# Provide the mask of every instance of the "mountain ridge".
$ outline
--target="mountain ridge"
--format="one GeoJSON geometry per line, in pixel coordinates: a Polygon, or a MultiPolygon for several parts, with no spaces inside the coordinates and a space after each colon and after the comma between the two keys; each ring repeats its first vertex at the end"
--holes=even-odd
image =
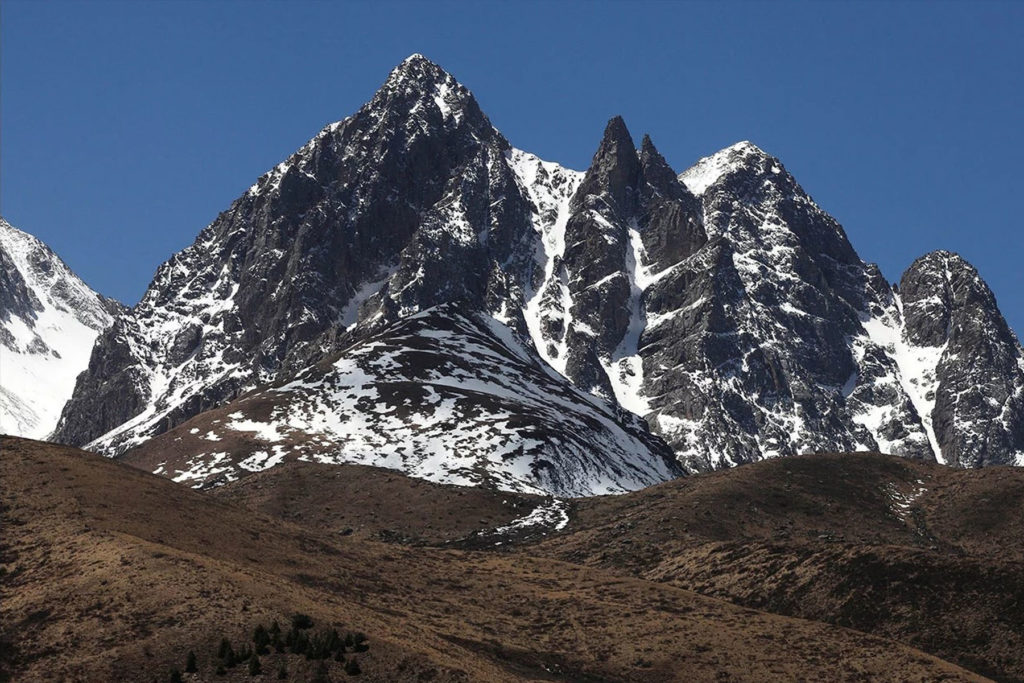
{"type": "MultiPolygon", "coordinates": [[[[699,471],[803,452],[877,450],[965,466],[1024,462],[1024,368],[1021,350],[976,271],[964,265],[956,286],[970,295],[948,297],[947,312],[975,331],[1000,322],[1007,331],[972,362],[922,361],[931,349],[916,344],[924,318],[903,315],[903,302],[874,265],[861,262],[841,226],[809,197],[779,161],[748,142],[737,143],[676,175],[646,135],[637,149],[621,117],[611,119],[588,171],[572,172],[516,149],[493,127],[467,88],[420,54],[398,65],[375,96],[353,116],[326,127],[304,147],[265,175],[201,233],[195,244],[163,265],[141,302],[105,333],[56,430],[56,438],[116,455],[261,385],[289,376],[411,315],[449,303],[491,316],[521,339],[531,339],[541,357],[576,386],[636,413],[671,446],[684,469],[699,471]],[[978,378],[985,380],[974,394],[963,393],[978,378]]],[[[924,277],[922,266],[909,270],[908,283],[924,277]]]]}

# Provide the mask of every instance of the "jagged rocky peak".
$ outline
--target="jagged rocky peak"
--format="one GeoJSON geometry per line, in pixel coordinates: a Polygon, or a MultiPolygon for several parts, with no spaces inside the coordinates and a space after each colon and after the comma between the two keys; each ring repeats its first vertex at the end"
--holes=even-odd
{"type": "Polygon", "coordinates": [[[993,464],[1024,464],[1024,356],[1019,342],[1000,313],[994,295],[974,267],[957,254],[946,251],[934,251],[916,260],[901,277],[899,289],[904,321],[904,340],[913,357],[922,361],[927,373],[935,379],[929,388],[934,436],[941,451],[940,458],[951,465],[975,467],[993,464]]]}
{"type": "MultiPolygon", "coordinates": [[[[679,179],[696,195],[703,195],[707,188],[719,182],[723,177],[738,170],[772,168],[776,160],[750,141],[741,141],[703,158],[691,167],[679,175],[679,179]]],[[[777,166],[781,172],[781,165],[777,166]]]]}
{"type": "MultiPolygon", "coordinates": [[[[59,439],[116,454],[260,386],[281,382],[346,349],[364,348],[366,341],[428,310],[447,306],[512,336],[531,340],[543,360],[573,384],[572,401],[585,401],[632,431],[641,416],[689,470],[699,470],[806,452],[874,450],[971,466],[1022,459],[1020,350],[976,273],[945,256],[928,257],[909,269],[898,297],[875,266],[861,261],[840,224],[819,207],[777,159],[745,141],[703,159],[678,177],[647,135],[638,148],[620,116],[609,121],[587,172],[574,172],[511,147],[485,116],[471,93],[437,65],[416,54],[394,69],[371,101],[343,121],[329,125],[292,156],[266,174],[200,234],[195,244],[163,264],[142,301],[102,335],[56,430],[59,439]]],[[[387,382],[417,382],[425,356],[396,351],[388,356],[387,382]]],[[[466,371],[453,361],[437,358],[439,373],[466,371]]],[[[607,463],[624,461],[609,444],[601,456],[607,463]]],[[[485,354],[497,364],[510,363],[506,353],[485,354]]],[[[419,328],[416,343],[439,337],[419,328]]],[[[485,363],[475,363],[470,374],[483,375],[485,363]]],[[[443,324],[428,315],[417,324],[443,324]]]]}
{"type": "Polygon", "coordinates": [[[379,90],[365,107],[370,110],[404,110],[410,115],[435,115],[448,124],[467,124],[489,134],[491,126],[472,93],[441,67],[420,54],[414,54],[395,67],[379,90]]]}
{"type": "MultiPolygon", "coordinates": [[[[292,372],[402,317],[447,301],[464,301],[469,307],[518,310],[522,303],[526,267],[533,259],[531,207],[509,163],[510,146],[483,115],[470,92],[429,60],[415,55],[394,69],[376,95],[353,116],[325,128],[302,148],[263,177],[198,236],[197,242],[162,265],[141,302],[100,341],[89,369],[63,415],[57,436],[64,441],[117,452],[282,373],[292,372]]],[[[509,323],[522,330],[521,315],[511,315],[509,323]]]]}
{"type": "Polygon", "coordinates": [[[687,189],[678,182],[676,175],[662,155],[656,148],[649,134],[645,134],[642,140],[639,157],[639,161],[644,179],[652,191],[674,197],[686,193],[687,189]]]}
{"type": "Polygon", "coordinates": [[[85,369],[94,340],[99,332],[109,326],[120,305],[99,295],[82,282],[48,246],[0,218],[0,432],[34,438],[44,438],[52,432],[65,402],[70,396],[78,373],[85,369]]]}
{"type": "Polygon", "coordinates": [[[608,123],[598,151],[572,202],[572,214],[567,222],[565,262],[571,323],[568,327],[566,374],[585,389],[613,398],[638,414],[644,414],[646,405],[641,397],[643,380],[639,346],[647,315],[646,290],[667,267],[690,254],[704,242],[699,203],[678,181],[647,135],[638,153],[623,120],[617,116],[608,123]]]}
{"type": "Polygon", "coordinates": [[[954,333],[975,332],[961,326],[953,327],[954,318],[959,318],[958,322],[966,322],[963,317],[973,315],[984,317],[991,325],[985,338],[969,339],[980,348],[987,341],[1008,344],[1013,342],[1013,335],[998,309],[994,296],[975,268],[958,254],[938,249],[920,257],[906,270],[901,279],[899,289],[903,305],[908,341],[919,346],[940,346],[946,343],[954,333]]]}
{"type": "Polygon", "coordinates": [[[576,197],[576,202],[589,202],[600,201],[610,202],[610,209],[624,215],[629,215],[635,208],[635,194],[640,181],[640,161],[632,138],[621,116],[616,116],[607,123],[601,142],[576,197]]]}
{"type": "Polygon", "coordinates": [[[678,177],[699,199],[703,240],[648,290],[646,325],[640,345],[651,424],[693,468],[703,469],[804,452],[885,448],[907,455],[928,458],[930,451],[923,427],[900,383],[896,364],[864,325],[879,316],[899,326],[893,296],[875,268],[860,260],[839,224],[813,202],[777,159],[744,141],[703,159],[678,177]]]}

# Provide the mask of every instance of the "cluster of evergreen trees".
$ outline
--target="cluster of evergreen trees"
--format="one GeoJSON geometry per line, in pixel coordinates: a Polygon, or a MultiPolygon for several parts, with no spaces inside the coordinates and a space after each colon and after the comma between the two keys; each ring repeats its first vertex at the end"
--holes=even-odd
{"type": "MultiPolygon", "coordinates": [[[[218,664],[215,673],[220,676],[226,675],[226,671],[248,661],[248,672],[250,676],[258,676],[264,673],[260,656],[272,653],[302,655],[308,660],[320,660],[318,671],[327,674],[326,660],[332,659],[343,664],[344,671],[351,676],[362,673],[357,658],[347,653],[360,653],[368,650],[367,636],[360,632],[349,632],[342,637],[336,629],[312,631],[313,621],[308,615],[297,614],[292,617],[290,629],[285,633],[275,619],[268,628],[260,624],[254,629],[250,643],[244,643],[236,650],[229,639],[223,637],[216,654],[218,664]]],[[[198,671],[195,653],[189,650],[186,660],[185,673],[194,673],[198,671]]],[[[283,660],[277,672],[278,680],[288,680],[288,669],[283,660]]],[[[182,683],[182,673],[176,669],[171,672],[170,683],[182,683]]]]}

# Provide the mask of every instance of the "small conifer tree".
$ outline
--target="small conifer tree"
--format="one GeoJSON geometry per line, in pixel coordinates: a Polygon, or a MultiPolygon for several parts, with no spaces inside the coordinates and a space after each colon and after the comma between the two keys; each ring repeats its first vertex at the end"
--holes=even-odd
{"type": "Polygon", "coordinates": [[[248,670],[250,676],[256,676],[262,674],[261,663],[258,656],[254,654],[249,660],[249,665],[248,670]]]}
{"type": "Polygon", "coordinates": [[[182,673],[177,669],[172,669],[170,675],[170,683],[183,683],[182,673]]]}
{"type": "Polygon", "coordinates": [[[320,661],[316,668],[312,679],[312,683],[330,683],[330,678],[328,666],[325,661],[320,661]]]}
{"type": "Polygon", "coordinates": [[[347,661],[344,667],[345,673],[352,676],[361,674],[361,669],[356,658],[353,657],[347,661]]]}
{"type": "Polygon", "coordinates": [[[187,657],[187,660],[185,670],[186,673],[197,673],[197,666],[196,657],[194,651],[189,650],[187,657]]]}

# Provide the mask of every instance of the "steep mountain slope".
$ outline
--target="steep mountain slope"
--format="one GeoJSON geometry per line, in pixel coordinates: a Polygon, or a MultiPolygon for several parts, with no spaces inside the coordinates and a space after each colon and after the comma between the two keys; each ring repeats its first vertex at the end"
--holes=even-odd
{"type": "Polygon", "coordinates": [[[43,243],[0,218],[0,433],[39,438],[45,437],[53,431],[65,403],[71,396],[77,376],[87,367],[93,344],[98,334],[111,325],[119,306],[94,292],[83,282],[43,243]]]}
{"type": "Polygon", "coordinates": [[[784,458],[682,479],[621,496],[574,500],[566,530],[529,551],[662,582],[759,609],[831,623],[894,639],[999,680],[1024,680],[1024,527],[1024,469],[1000,467],[963,471],[922,462],[871,454],[845,454],[784,458]]]}
{"type": "Polygon", "coordinates": [[[61,421],[57,438],[108,452],[120,452],[244,391],[323,357],[358,319],[361,335],[411,312],[456,299],[501,313],[508,298],[521,297],[521,287],[505,273],[520,273],[534,262],[530,208],[508,164],[512,149],[488,121],[469,92],[431,62],[415,54],[396,68],[373,99],[353,116],[330,126],[263,178],[198,236],[197,242],[162,266],[141,302],[104,336],[61,421]]]}
{"type": "Polygon", "coordinates": [[[1024,464],[1024,356],[1019,343],[997,308],[994,296],[974,268],[955,253],[937,251],[916,260],[901,279],[899,296],[904,320],[902,339],[911,367],[908,374],[919,381],[916,387],[921,413],[931,412],[929,428],[945,462],[964,467],[977,467],[992,464],[1024,464]]]}
{"type": "MultiPolygon", "coordinates": [[[[875,266],[861,261],[840,225],[814,202],[778,160],[746,141],[711,155],[677,177],[647,136],[637,148],[621,118],[611,119],[587,173],[569,171],[511,147],[481,111],[472,94],[436,65],[416,54],[397,67],[371,101],[350,118],[330,126],[254,185],[182,252],[162,266],[142,301],[106,331],[60,420],[57,439],[116,455],[253,389],[288,378],[408,317],[446,303],[467,314],[494,319],[534,345],[541,358],[581,389],[637,414],[670,445],[685,470],[699,471],[806,452],[875,450],[969,467],[1024,461],[1024,355],[984,284],[971,267],[950,255],[932,254],[908,269],[903,294],[895,293],[875,266]],[[950,323],[946,332],[930,324],[932,297],[950,323]]],[[[584,492],[598,489],[553,483],[581,476],[578,471],[549,476],[550,490],[584,492]]],[[[365,443],[384,443],[387,421],[373,420],[365,443]]],[[[590,411],[591,398],[577,393],[573,410],[590,411]]],[[[633,429],[633,418],[618,410],[618,429],[633,429]]],[[[596,460],[624,462],[622,452],[601,452],[596,460]]],[[[343,429],[330,438],[343,443],[353,436],[343,429]]],[[[415,366],[389,377],[416,377],[415,366]]],[[[647,461],[660,458],[657,449],[638,456],[647,461]]],[[[391,461],[409,467],[419,457],[391,461]]]]}
{"type": "Polygon", "coordinates": [[[566,496],[620,492],[648,486],[683,474],[668,447],[647,432],[643,421],[603,399],[582,392],[549,367],[505,326],[485,314],[460,314],[453,304],[412,315],[346,350],[337,360],[312,367],[290,380],[256,391],[218,409],[209,411],[127,453],[125,460],[192,486],[211,486],[297,458],[326,463],[350,462],[389,467],[433,481],[566,496]]]}
{"type": "MultiPolygon", "coordinates": [[[[286,626],[295,611],[309,615],[316,626],[366,632],[370,650],[358,654],[363,680],[512,681],[528,680],[637,681],[768,680],[825,680],[982,681],[981,677],[900,643],[833,626],[768,614],[672,587],[549,559],[386,545],[358,537],[326,536],[213,500],[208,496],[88,453],[48,444],[1,438],[0,479],[5,482],[0,559],[0,636],[13,647],[0,648],[0,665],[18,681],[163,679],[194,650],[202,680],[253,680],[242,665],[215,677],[217,644],[226,637],[237,646],[250,640],[255,626],[275,619],[286,626]]],[[[261,657],[269,674],[284,660],[291,680],[312,680],[319,663],[298,655],[271,652],[261,657]]],[[[328,676],[343,677],[340,663],[327,659],[328,676]]]]}

